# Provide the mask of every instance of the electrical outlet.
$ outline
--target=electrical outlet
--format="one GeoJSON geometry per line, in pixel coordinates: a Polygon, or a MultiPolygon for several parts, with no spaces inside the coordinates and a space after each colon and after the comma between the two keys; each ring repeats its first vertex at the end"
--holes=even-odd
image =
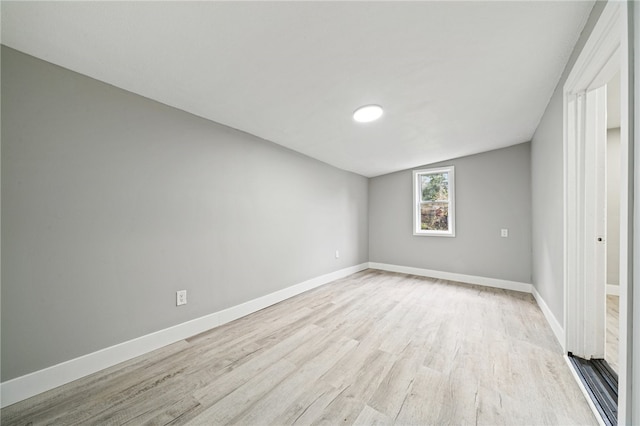
{"type": "Polygon", "coordinates": [[[337,249],[335,252],[335,258],[338,259],[340,257],[340,253],[337,249]]]}
{"type": "Polygon", "coordinates": [[[187,304],[187,291],[185,290],[181,290],[176,292],[176,305],[178,306],[187,304]]]}
{"type": "Polygon", "coordinates": [[[508,229],[501,229],[501,237],[506,237],[504,238],[508,237],[508,229]]]}

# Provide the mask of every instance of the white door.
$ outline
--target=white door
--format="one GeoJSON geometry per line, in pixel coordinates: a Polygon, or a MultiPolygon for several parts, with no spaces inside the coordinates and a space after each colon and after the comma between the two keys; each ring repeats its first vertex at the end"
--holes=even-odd
{"type": "Polygon", "coordinates": [[[566,281],[567,285],[566,350],[584,359],[604,358],[606,307],[605,303],[606,257],[605,242],[606,234],[606,86],[572,95],[567,104],[568,122],[572,124],[567,128],[566,163],[566,233],[566,281]]]}
{"type": "Polygon", "coordinates": [[[585,135],[585,192],[584,196],[585,204],[585,234],[584,255],[586,271],[585,276],[585,283],[586,291],[592,294],[585,294],[586,309],[585,320],[584,358],[588,359],[593,358],[604,358],[605,352],[606,326],[606,150],[607,127],[606,110],[607,95],[606,85],[586,93],[585,116],[586,131],[585,135]]]}

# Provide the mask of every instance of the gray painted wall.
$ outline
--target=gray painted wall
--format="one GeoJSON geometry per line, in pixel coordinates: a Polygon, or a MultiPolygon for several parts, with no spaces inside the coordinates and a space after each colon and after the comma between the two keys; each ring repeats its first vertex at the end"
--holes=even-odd
{"type": "Polygon", "coordinates": [[[530,145],[526,143],[502,149],[426,166],[433,167],[448,165],[455,165],[456,217],[456,238],[417,236],[412,235],[412,169],[370,179],[369,194],[369,245],[370,261],[398,265],[530,283],[531,237],[530,145]],[[500,238],[500,228],[509,228],[509,238],[500,238]]]}
{"type": "Polygon", "coordinates": [[[3,381],[253,299],[299,282],[368,261],[368,179],[337,169],[252,136],[191,115],[2,47],[2,367],[3,381]],[[175,290],[188,289],[188,305],[175,307],[175,290]]]}
{"type": "Polygon", "coordinates": [[[607,130],[607,229],[606,248],[607,252],[606,279],[606,283],[612,285],[619,285],[620,257],[620,171],[621,167],[620,146],[620,128],[616,128],[607,130]]]}
{"type": "Polygon", "coordinates": [[[564,306],[563,265],[563,243],[564,237],[563,210],[563,132],[562,89],[568,75],[603,9],[606,2],[596,2],[587,22],[576,44],[563,73],[537,128],[531,143],[532,199],[532,254],[532,282],[559,323],[563,324],[564,306]]]}

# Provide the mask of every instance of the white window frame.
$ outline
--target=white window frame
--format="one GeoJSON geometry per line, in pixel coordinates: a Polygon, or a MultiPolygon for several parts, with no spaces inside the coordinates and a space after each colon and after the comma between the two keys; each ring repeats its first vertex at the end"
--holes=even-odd
{"type": "Polygon", "coordinates": [[[455,237],[455,173],[454,166],[443,167],[417,170],[413,170],[413,235],[418,236],[432,236],[455,237]],[[421,230],[421,190],[420,177],[424,175],[446,173],[448,174],[449,189],[448,187],[449,198],[448,223],[449,227],[449,231],[421,230]]]}

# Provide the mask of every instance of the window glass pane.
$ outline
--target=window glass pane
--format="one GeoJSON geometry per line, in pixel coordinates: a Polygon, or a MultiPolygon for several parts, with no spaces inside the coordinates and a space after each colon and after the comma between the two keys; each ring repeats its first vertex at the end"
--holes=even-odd
{"type": "Polygon", "coordinates": [[[455,209],[454,205],[455,191],[455,183],[454,166],[443,167],[413,171],[413,234],[417,236],[440,236],[455,237],[455,209]]]}
{"type": "Polygon", "coordinates": [[[449,207],[448,202],[429,202],[427,203],[421,204],[421,230],[448,231],[448,223],[449,207]]]}
{"type": "Polygon", "coordinates": [[[449,191],[448,172],[442,172],[444,173],[426,174],[420,175],[421,187],[421,198],[423,202],[436,201],[448,201],[449,197],[449,191]]]}

